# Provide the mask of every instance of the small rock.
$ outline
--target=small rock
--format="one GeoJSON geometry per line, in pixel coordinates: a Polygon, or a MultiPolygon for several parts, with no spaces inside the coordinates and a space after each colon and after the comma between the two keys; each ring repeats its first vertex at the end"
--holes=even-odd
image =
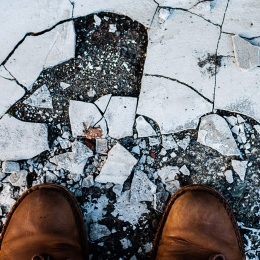
{"type": "Polygon", "coordinates": [[[57,140],[60,145],[62,149],[66,149],[72,146],[71,142],[69,140],[61,138],[59,135],[56,140],[57,140]]]}
{"type": "Polygon", "coordinates": [[[94,176],[91,175],[87,176],[87,177],[83,179],[82,184],[81,186],[87,188],[88,188],[94,185],[94,182],[93,177],[94,176]]]}
{"type": "Polygon", "coordinates": [[[177,156],[176,153],[173,152],[169,155],[173,158],[175,158],[177,156]]]}
{"type": "Polygon", "coordinates": [[[244,181],[245,176],[247,168],[248,161],[244,161],[232,160],[232,166],[234,170],[239,176],[242,181],[244,181]]]}
{"type": "Polygon", "coordinates": [[[143,116],[139,116],[136,120],[136,127],[138,134],[139,139],[141,137],[145,137],[156,136],[156,133],[150,124],[145,120],[143,116]]]}
{"type": "Polygon", "coordinates": [[[127,179],[131,172],[133,167],[137,162],[137,160],[122,146],[118,143],[108,152],[108,156],[107,160],[101,170],[100,174],[96,177],[95,181],[97,182],[104,183],[111,182],[115,184],[119,184],[123,185],[124,181],[127,179]]]}
{"type": "Polygon", "coordinates": [[[71,86],[71,85],[64,82],[60,82],[60,88],[61,86],[63,90],[64,90],[71,86]]]}
{"type": "Polygon", "coordinates": [[[254,125],[255,130],[259,133],[257,134],[260,134],[260,125],[254,125]]]}
{"type": "Polygon", "coordinates": [[[132,245],[131,241],[125,238],[121,239],[120,241],[122,245],[123,249],[128,249],[126,248],[132,247],[132,245]]]}
{"type": "Polygon", "coordinates": [[[162,146],[167,150],[173,149],[178,150],[178,146],[175,140],[172,135],[162,135],[162,146]]]}
{"type": "Polygon", "coordinates": [[[230,130],[237,135],[239,135],[239,130],[240,130],[238,125],[236,125],[230,130]]]}
{"type": "Polygon", "coordinates": [[[115,24],[109,24],[109,32],[113,32],[112,33],[116,32],[117,28],[115,24]]]}
{"type": "Polygon", "coordinates": [[[55,183],[57,180],[57,176],[49,171],[47,171],[46,174],[46,183],[55,183]]]}
{"type": "Polygon", "coordinates": [[[104,225],[101,225],[97,223],[95,223],[90,225],[90,231],[89,233],[90,241],[95,241],[103,237],[108,236],[111,234],[111,233],[108,228],[104,225]]]}
{"type": "Polygon", "coordinates": [[[184,150],[186,150],[189,145],[190,141],[190,136],[186,136],[184,139],[180,140],[177,142],[178,146],[182,148],[184,150]]]}
{"type": "Polygon", "coordinates": [[[242,70],[243,71],[248,71],[258,66],[259,64],[259,47],[253,45],[238,35],[236,35],[232,37],[235,55],[236,60],[238,68],[242,70]]]}
{"type": "Polygon", "coordinates": [[[239,124],[241,124],[245,122],[245,121],[242,116],[238,115],[237,114],[237,119],[239,124]]]}
{"type": "Polygon", "coordinates": [[[136,154],[140,155],[140,150],[139,146],[135,146],[133,147],[131,152],[136,154]]]}
{"type": "Polygon", "coordinates": [[[18,162],[8,161],[4,161],[2,164],[2,171],[5,173],[16,173],[20,172],[20,166],[18,162]]]}
{"type": "Polygon", "coordinates": [[[237,146],[235,141],[232,135],[227,123],[223,118],[216,114],[211,114],[213,115],[208,115],[202,118],[201,121],[200,128],[199,126],[198,141],[202,144],[208,146],[216,150],[222,154],[227,156],[238,155],[239,155],[237,146]]]}
{"type": "Polygon", "coordinates": [[[235,126],[238,122],[237,123],[237,118],[233,116],[226,116],[224,117],[231,126],[235,126]]]}
{"type": "Polygon", "coordinates": [[[99,138],[97,139],[96,140],[96,153],[103,154],[107,154],[108,149],[107,140],[108,139],[103,139],[99,138]]]}
{"type": "Polygon", "coordinates": [[[233,183],[233,174],[231,170],[227,170],[224,174],[228,183],[233,183]]]}
{"type": "Polygon", "coordinates": [[[95,24],[98,26],[100,26],[102,19],[101,21],[101,17],[100,19],[97,15],[94,15],[95,24]]]}
{"type": "Polygon", "coordinates": [[[149,142],[150,146],[160,145],[158,144],[160,144],[160,140],[157,138],[155,138],[149,137],[149,142]]]}
{"type": "Polygon", "coordinates": [[[184,175],[189,176],[190,174],[190,172],[186,165],[184,165],[178,170],[184,175]]]}
{"type": "Polygon", "coordinates": [[[16,173],[12,173],[9,177],[9,181],[13,186],[17,186],[19,187],[23,186],[27,186],[27,176],[28,172],[25,170],[21,170],[21,171],[16,173]]]}

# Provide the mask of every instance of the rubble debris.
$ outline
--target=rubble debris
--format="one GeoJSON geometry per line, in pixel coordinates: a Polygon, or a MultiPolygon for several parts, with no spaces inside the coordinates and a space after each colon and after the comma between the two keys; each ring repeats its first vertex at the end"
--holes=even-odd
{"type": "Polygon", "coordinates": [[[101,17],[100,19],[97,15],[94,15],[95,24],[98,26],[100,26],[102,19],[101,21],[101,17]]]}
{"type": "Polygon", "coordinates": [[[233,174],[232,170],[227,170],[224,174],[226,178],[226,181],[229,183],[233,183],[233,174]]]}
{"type": "Polygon", "coordinates": [[[137,113],[148,117],[156,121],[160,128],[162,134],[168,134],[190,129],[194,129],[198,126],[199,119],[202,115],[211,111],[212,109],[212,105],[199,95],[188,87],[184,86],[180,83],[163,78],[148,76],[144,76],[142,80],[142,87],[137,109],[137,113]],[[178,109],[178,113],[173,113],[173,110],[178,109]]]}
{"type": "Polygon", "coordinates": [[[5,173],[16,173],[20,172],[20,166],[18,162],[10,161],[4,161],[2,164],[2,171],[5,173]]]}
{"type": "Polygon", "coordinates": [[[60,82],[60,87],[64,90],[71,86],[70,84],[64,82],[60,82]]]}
{"type": "Polygon", "coordinates": [[[154,209],[160,212],[163,212],[164,209],[169,196],[169,193],[165,191],[159,191],[161,192],[157,192],[154,197],[154,201],[153,205],[154,209]]]}
{"type": "Polygon", "coordinates": [[[71,58],[75,57],[75,37],[74,26],[72,21],[66,23],[60,24],[50,31],[38,36],[27,36],[20,46],[14,52],[5,65],[7,69],[18,81],[28,89],[32,89],[30,88],[39,75],[43,69],[54,66],[71,58]]]}
{"type": "Polygon", "coordinates": [[[101,170],[100,174],[96,177],[95,181],[97,182],[104,183],[111,182],[115,184],[119,184],[123,185],[123,184],[130,174],[132,170],[132,169],[137,162],[137,161],[123,146],[118,143],[108,152],[108,157],[104,165],[101,170]]]}
{"type": "Polygon", "coordinates": [[[103,112],[105,112],[106,109],[111,98],[112,94],[109,94],[105,95],[100,98],[94,102],[97,107],[103,112]]]}
{"type": "Polygon", "coordinates": [[[160,143],[160,142],[159,138],[154,138],[156,137],[152,138],[154,137],[149,137],[149,142],[150,146],[153,146],[161,144],[160,143]]]}
{"type": "Polygon", "coordinates": [[[146,137],[155,136],[157,135],[155,131],[149,123],[145,120],[143,116],[139,116],[136,120],[136,127],[138,134],[139,139],[141,137],[146,137]]]}
{"type": "Polygon", "coordinates": [[[260,125],[254,125],[254,129],[258,132],[259,135],[260,133],[260,125]]]}
{"type": "Polygon", "coordinates": [[[166,151],[167,150],[173,149],[178,150],[178,146],[173,136],[171,135],[162,135],[162,145],[166,151]]]}
{"type": "Polygon", "coordinates": [[[260,48],[257,46],[255,46],[238,35],[236,35],[232,37],[233,41],[234,50],[236,61],[238,68],[245,72],[250,70],[260,65],[260,57],[259,52],[260,54],[260,48]]]}
{"type": "Polygon", "coordinates": [[[248,161],[244,161],[232,160],[231,163],[232,161],[232,166],[234,170],[238,175],[243,182],[244,180],[247,168],[248,161]]]}
{"type": "Polygon", "coordinates": [[[133,226],[137,224],[139,219],[142,215],[142,214],[150,212],[149,211],[145,203],[141,203],[135,202],[137,203],[132,203],[129,201],[130,197],[130,191],[126,191],[122,193],[122,194],[117,200],[117,201],[114,205],[115,209],[114,210],[111,214],[115,217],[117,216],[119,220],[125,221],[129,222],[133,226]]]}
{"type": "Polygon", "coordinates": [[[96,153],[105,154],[107,154],[108,149],[107,140],[108,139],[103,139],[99,138],[97,139],[96,140],[96,153]]]}
{"type": "Polygon", "coordinates": [[[92,223],[94,224],[90,224],[90,228],[88,229],[90,229],[89,234],[90,241],[92,241],[92,242],[106,236],[109,236],[111,233],[108,228],[104,225],[99,224],[97,223],[92,223]]]}
{"type": "Polygon", "coordinates": [[[152,183],[144,172],[140,171],[135,171],[131,186],[130,198],[130,202],[134,203],[136,202],[149,201],[153,201],[153,195],[155,194],[156,190],[156,185],[152,183]]]}
{"type": "Polygon", "coordinates": [[[178,170],[184,175],[189,176],[190,174],[190,172],[186,165],[184,165],[178,170]]]}
{"type": "Polygon", "coordinates": [[[24,96],[25,92],[23,88],[21,87],[14,81],[3,78],[0,75],[0,90],[1,94],[0,105],[0,118],[4,115],[9,108],[17,101],[24,96]]]}
{"type": "Polygon", "coordinates": [[[62,149],[66,149],[72,146],[72,143],[67,139],[61,138],[63,137],[58,136],[56,140],[57,140],[57,141],[60,145],[62,149]]]}
{"type": "Polygon", "coordinates": [[[45,176],[46,178],[46,183],[55,183],[57,180],[57,176],[51,172],[49,171],[47,171],[45,176]]]}
{"type": "Polygon", "coordinates": [[[26,170],[22,170],[19,172],[14,172],[9,176],[8,180],[13,186],[22,187],[27,187],[27,178],[28,172],[26,170]]]}
{"type": "Polygon", "coordinates": [[[110,101],[106,110],[104,117],[106,119],[108,128],[109,130],[109,136],[113,138],[118,139],[129,136],[133,136],[133,127],[135,118],[135,114],[137,102],[137,98],[129,97],[125,97],[113,96],[110,101]],[[120,111],[120,113],[117,112],[120,111]]]}
{"type": "Polygon", "coordinates": [[[224,117],[230,125],[234,127],[235,126],[236,126],[238,122],[237,123],[237,118],[233,116],[226,116],[228,117],[224,117]]]}
{"type": "Polygon", "coordinates": [[[70,171],[72,174],[81,175],[83,174],[83,170],[85,165],[88,160],[89,157],[93,156],[93,152],[85,145],[78,141],[75,141],[72,145],[72,152],[69,152],[61,154],[55,156],[50,159],[50,162],[56,165],[56,170],[58,170],[62,169],[70,171]]]}
{"type": "Polygon", "coordinates": [[[44,83],[44,85],[36,90],[30,97],[23,101],[23,103],[29,105],[42,108],[48,108],[52,109],[53,107],[52,102],[52,98],[48,88],[44,83]]]}
{"type": "Polygon", "coordinates": [[[239,155],[238,149],[235,141],[233,137],[226,121],[220,116],[215,114],[211,114],[206,116],[201,119],[201,121],[198,134],[198,139],[197,141],[206,146],[208,146],[216,150],[222,154],[227,156],[238,155],[239,155]]]}
{"type": "Polygon", "coordinates": [[[49,150],[48,139],[48,133],[46,124],[24,122],[17,119],[9,115],[5,115],[0,121],[0,160],[4,161],[11,160],[22,160],[31,158],[39,154],[44,151],[49,150]]]}
{"type": "Polygon", "coordinates": [[[186,150],[190,143],[190,136],[187,136],[181,140],[179,140],[177,141],[177,145],[183,149],[184,150],[186,150]]]}
{"type": "Polygon", "coordinates": [[[70,100],[69,112],[71,128],[73,137],[85,136],[84,130],[86,126],[90,126],[92,127],[99,122],[102,118],[102,116],[97,108],[94,104],[78,101],[70,100]]]}
{"type": "Polygon", "coordinates": [[[129,239],[124,238],[120,240],[121,244],[123,248],[124,249],[128,249],[126,248],[132,247],[132,243],[131,242],[129,239]]]}
{"type": "Polygon", "coordinates": [[[1,207],[2,206],[8,207],[7,208],[9,211],[13,205],[14,205],[15,201],[14,199],[10,197],[10,193],[11,194],[13,193],[13,189],[11,185],[8,183],[3,183],[3,189],[0,194],[1,207]]]}
{"type": "MultiPolygon", "coordinates": [[[[211,101],[213,101],[214,88],[215,82],[214,78],[216,63],[215,53],[216,51],[219,35],[219,31],[218,27],[199,17],[195,14],[181,10],[174,10],[173,14],[163,23],[163,27],[159,27],[158,23],[154,22],[149,32],[149,42],[147,50],[147,55],[144,68],[144,74],[153,75],[158,75],[162,77],[169,78],[183,83],[182,88],[186,85],[192,86],[195,90],[211,101]],[[192,41],[187,40],[191,30],[193,32],[192,41]]],[[[156,13],[155,19],[157,18],[158,12],[156,13]]],[[[193,102],[191,98],[189,102],[193,102]]],[[[200,105],[200,102],[195,103],[200,105]]],[[[161,97],[162,93],[158,96],[161,97]]]]}
{"type": "Polygon", "coordinates": [[[114,2],[104,0],[100,0],[97,2],[87,2],[84,0],[74,0],[74,11],[73,13],[74,17],[78,17],[83,16],[94,13],[98,13],[104,11],[114,13],[118,13],[123,14],[139,22],[147,27],[150,27],[154,14],[158,6],[154,1],[147,0],[143,0],[142,2],[138,1],[126,0],[121,0],[114,2]]]}

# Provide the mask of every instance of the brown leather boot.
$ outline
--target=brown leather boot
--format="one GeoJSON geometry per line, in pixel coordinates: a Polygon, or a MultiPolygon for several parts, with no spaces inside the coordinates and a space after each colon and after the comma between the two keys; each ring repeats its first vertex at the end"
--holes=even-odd
{"type": "Polygon", "coordinates": [[[34,186],[28,190],[18,199],[8,216],[2,231],[0,243],[1,242],[0,259],[17,260],[43,259],[56,260],[74,259],[75,260],[88,259],[87,241],[83,219],[75,197],[66,189],[61,186],[50,184],[34,186]]]}
{"type": "Polygon", "coordinates": [[[167,205],[158,228],[153,248],[152,259],[164,260],[168,259],[175,260],[245,260],[244,250],[242,241],[236,221],[231,208],[228,203],[218,192],[211,188],[199,185],[191,185],[183,188],[174,194],[167,205]]]}

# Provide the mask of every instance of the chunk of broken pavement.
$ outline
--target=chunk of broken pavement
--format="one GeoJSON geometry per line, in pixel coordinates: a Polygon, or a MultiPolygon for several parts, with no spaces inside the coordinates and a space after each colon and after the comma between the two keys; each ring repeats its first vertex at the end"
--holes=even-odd
{"type": "Polygon", "coordinates": [[[29,105],[42,108],[53,108],[52,103],[52,98],[48,88],[44,83],[44,85],[35,91],[30,97],[26,99],[23,103],[29,105]]]}
{"type": "Polygon", "coordinates": [[[173,133],[189,129],[196,129],[200,117],[206,113],[210,112],[212,109],[212,104],[207,101],[194,91],[188,87],[177,82],[163,78],[148,76],[144,76],[142,80],[142,86],[138,104],[137,113],[149,117],[158,123],[162,134],[166,134],[173,133]]]}
{"type": "Polygon", "coordinates": [[[257,46],[255,46],[238,35],[236,35],[232,37],[233,41],[235,56],[238,68],[242,70],[243,71],[247,71],[252,69],[260,65],[260,48],[257,46]]]}
{"type": "Polygon", "coordinates": [[[70,171],[73,174],[78,175],[82,175],[84,167],[89,157],[93,156],[93,152],[85,145],[80,142],[76,141],[72,144],[72,152],[69,152],[57,155],[50,159],[50,162],[55,163],[53,164],[57,165],[56,169],[58,170],[62,169],[70,171]]]}
{"type": "Polygon", "coordinates": [[[156,190],[156,185],[152,183],[144,172],[140,171],[136,171],[133,178],[131,186],[130,198],[130,202],[136,203],[135,202],[149,201],[153,201],[153,195],[155,194],[156,190]]]}
{"type": "Polygon", "coordinates": [[[116,97],[112,97],[105,112],[104,117],[106,119],[108,127],[109,135],[110,136],[117,139],[133,135],[133,128],[135,117],[136,108],[137,102],[137,98],[131,97],[126,97],[114,96],[116,97]],[[120,111],[120,113],[117,112],[120,111]]]}
{"type": "Polygon", "coordinates": [[[232,166],[234,170],[238,175],[243,182],[244,180],[247,168],[248,161],[244,161],[232,160],[232,166]]]}
{"type": "Polygon", "coordinates": [[[190,172],[186,165],[184,165],[178,170],[184,175],[189,176],[190,174],[190,172]]]}
{"type": "Polygon", "coordinates": [[[138,137],[143,137],[156,136],[156,133],[150,124],[145,120],[143,116],[139,116],[136,120],[136,128],[138,133],[138,137]]]}
{"type": "Polygon", "coordinates": [[[0,161],[11,160],[22,160],[31,158],[39,154],[44,151],[49,150],[48,139],[48,133],[46,124],[24,122],[17,119],[9,115],[5,115],[0,121],[0,161]]]}
{"type": "Polygon", "coordinates": [[[95,181],[97,182],[104,183],[111,182],[115,184],[119,184],[123,185],[123,184],[130,174],[132,170],[132,169],[137,162],[137,161],[123,146],[118,143],[108,152],[108,157],[104,165],[101,170],[100,174],[96,177],[95,181]]]}
{"type": "Polygon", "coordinates": [[[225,119],[220,116],[215,114],[211,114],[206,116],[201,119],[201,121],[198,134],[198,139],[197,141],[206,146],[208,146],[216,150],[222,154],[227,156],[238,155],[239,155],[237,146],[231,132],[225,119]]]}
{"type": "Polygon", "coordinates": [[[101,238],[105,236],[109,236],[111,233],[108,228],[104,225],[101,225],[97,223],[94,223],[90,225],[90,231],[89,233],[90,241],[92,241],[92,242],[101,238]]]}
{"type": "Polygon", "coordinates": [[[233,175],[232,170],[227,170],[224,174],[226,178],[226,181],[229,183],[233,183],[233,175]]]}
{"type": "Polygon", "coordinates": [[[0,117],[2,117],[9,108],[17,101],[21,98],[22,98],[25,93],[24,89],[21,87],[14,81],[8,79],[2,78],[0,75],[0,91],[1,95],[0,104],[0,117]]]}
{"type": "Polygon", "coordinates": [[[96,153],[105,154],[107,153],[108,147],[107,143],[107,139],[103,139],[99,138],[100,139],[96,139],[96,153]]]}
{"type": "Polygon", "coordinates": [[[74,26],[72,21],[58,25],[50,31],[38,36],[27,36],[21,44],[14,52],[5,65],[8,70],[18,81],[20,83],[29,89],[44,68],[48,68],[63,62],[75,56],[75,35],[74,26]]]}
{"type": "Polygon", "coordinates": [[[2,164],[2,171],[5,173],[18,173],[20,170],[20,166],[18,162],[10,161],[4,161],[2,164]]]}

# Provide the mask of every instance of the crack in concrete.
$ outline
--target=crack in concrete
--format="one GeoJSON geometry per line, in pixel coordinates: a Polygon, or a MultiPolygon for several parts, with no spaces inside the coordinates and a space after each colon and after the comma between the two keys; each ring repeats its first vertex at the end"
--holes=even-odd
{"type": "Polygon", "coordinates": [[[166,76],[154,74],[144,74],[144,76],[149,76],[154,77],[163,78],[176,82],[189,88],[192,90],[208,102],[212,104],[214,103],[209,99],[203,95],[197,90],[191,86],[184,82],[180,81],[181,80],[171,78],[166,76]]]}
{"type": "Polygon", "coordinates": [[[71,0],[67,0],[71,3],[72,7],[72,19],[74,17],[74,13],[75,3],[71,0]]]}
{"type": "Polygon", "coordinates": [[[17,43],[13,49],[8,55],[5,59],[0,65],[1,67],[1,65],[5,65],[6,63],[16,50],[24,41],[28,36],[39,36],[52,30],[59,25],[70,21],[73,21],[73,18],[68,18],[70,19],[63,20],[57,23],[51,27],[42,31],[36,33],[32,32],[26,33],[24,37],[17,43]]]}
{"type": "MultiPolygon", "coordinates": [[[[220,32],[217,44],[217,45],[215,56],[217,60],[218,54],[218,50],[221,37],[222,33],[222,29],[225,19],[226,15],[230,0],[228,0],[227,3],[223,16],[223,18],[222,22],[220,26],[220,32]]],[[[213,97],[213,109],[212,111],[216,110],[215,109],[215,100],[217,84],[217,65],[215,65],[215,83],[213,97]]]]}
{"type": "Polygon", "coordinates": [[[158,3],[154,0],[154,1],[157,5],[157,7],[151,21],[150,26],[151,27],[154,21],[156,14],[159,10],[160,8],[158,3]]]}
{"type": "Polygon", "coordinates": [[[213,2],[216,0],[202,0],[200,1],[192,6],[193,7],[189,8],[189,10],[192,9],[198,5],[205,2],[213,2]]]}

